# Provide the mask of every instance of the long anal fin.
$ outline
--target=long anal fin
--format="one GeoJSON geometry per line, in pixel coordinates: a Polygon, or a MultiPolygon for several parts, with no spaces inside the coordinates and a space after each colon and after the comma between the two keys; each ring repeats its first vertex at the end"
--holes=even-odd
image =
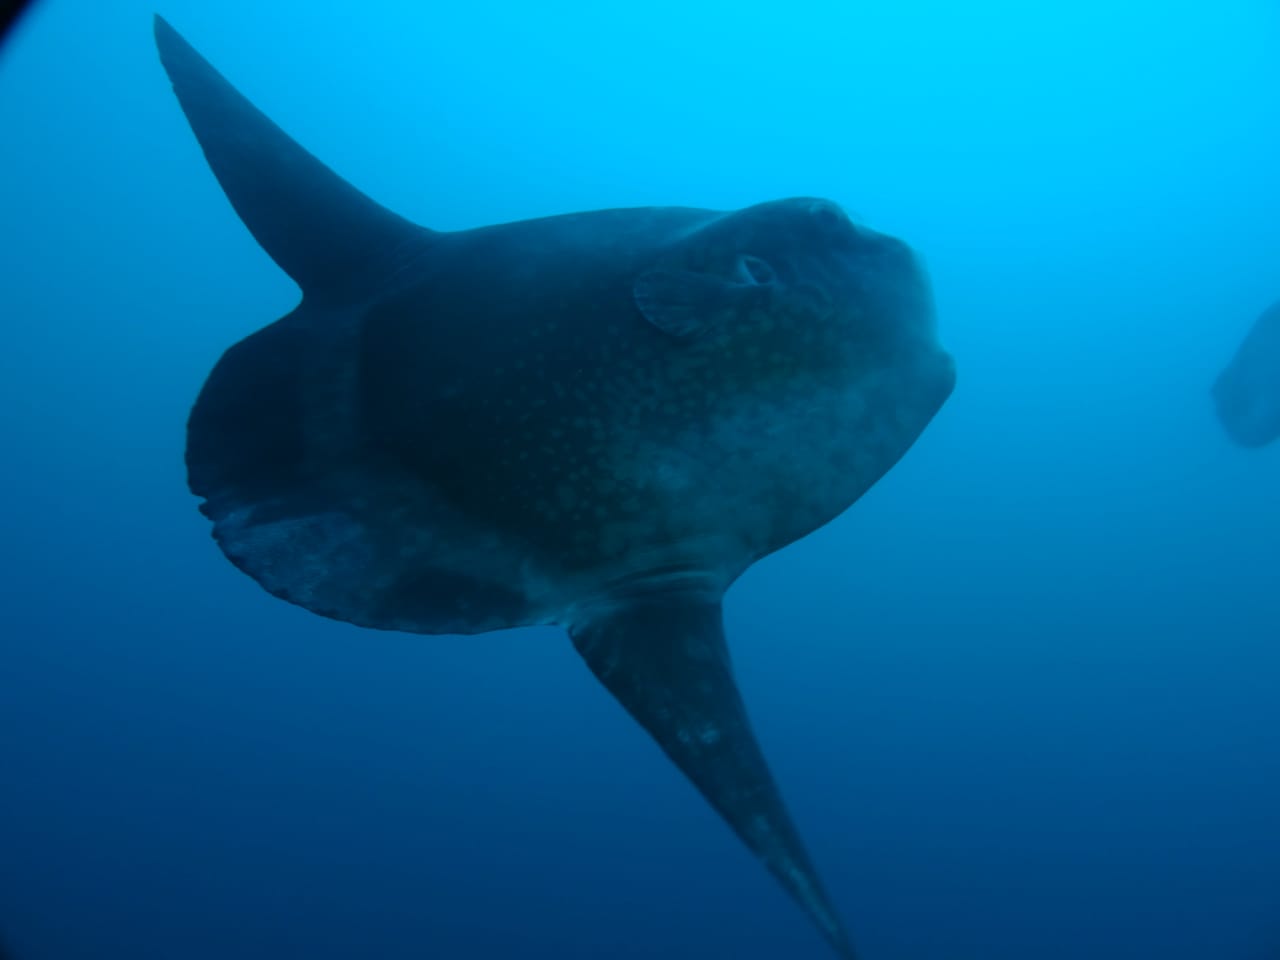
{"type": "Polygon", "coordinates": [[[828,941],[847,960],[854,957],[853,949],[796,831],[753,733],[732,672],[725,640],[719,598],[703,595],[663,594],[632,601],[596,614],[570,627],[574,645],[598,679],[647,731],[819,927],[828,941]]]}

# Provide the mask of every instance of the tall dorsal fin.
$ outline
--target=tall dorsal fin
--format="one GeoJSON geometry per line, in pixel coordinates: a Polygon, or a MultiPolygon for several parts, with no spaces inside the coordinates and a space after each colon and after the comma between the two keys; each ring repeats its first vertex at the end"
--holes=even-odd
{"type": "Polygon", "coordinates": [[[180,103],[214,173],[239,216],[264,250],[309,295],[339,300],[362,296],[431,233],[377,204],[316,159],[246,99],[158,14],[155,18],[155,36],[160,56],[180,103]]]}

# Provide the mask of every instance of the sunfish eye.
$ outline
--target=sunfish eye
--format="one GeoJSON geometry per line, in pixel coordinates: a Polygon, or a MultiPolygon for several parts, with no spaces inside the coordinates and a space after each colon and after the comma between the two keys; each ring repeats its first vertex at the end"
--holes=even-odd
{"type": "Polygon", "coordinates": [[[749,255],[743,255],[738,259],[737,271],[742,283],[765,285],[773,282],[776,278],[776,272],[765,260],[749,255]]]}

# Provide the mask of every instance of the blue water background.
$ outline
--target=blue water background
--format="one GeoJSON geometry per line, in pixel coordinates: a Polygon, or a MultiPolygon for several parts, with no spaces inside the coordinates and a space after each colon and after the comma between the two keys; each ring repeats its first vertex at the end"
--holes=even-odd
{"type": "MultiPolygon", "coordinates": [[[[1258,312],[1280,295],[1280,7],[1275,2],[817,3],[361,3],[165,0],[159,10],[264,110],[355,185],[416,221],[447,229],[597,207],[673,204],[729,209],[787,195],[824,195],[921,250],[934,278],[943,340],[958,360],[958,390],[906,459],[840,520],[752,569],[728,595],[727,622],[740,683],[790,806],[866,960],[1236,960],[1280,957],[1280,445],[1251,453],[1230,446],[1214,422],[1206,389],[1258,312]]],[[[549,628],[461,638],[381,634],[326,621],[268,597],[220,556],[183,482],[183,425],[191,400],[222,349],[291,308],[297,292],[255,244],[219,191],[168,87],[149,36],[154,0],[46,0],[0,55],[0,931],[17,960],[267,958],[825,959],[828,949],[771,880],[549,628]]]]}

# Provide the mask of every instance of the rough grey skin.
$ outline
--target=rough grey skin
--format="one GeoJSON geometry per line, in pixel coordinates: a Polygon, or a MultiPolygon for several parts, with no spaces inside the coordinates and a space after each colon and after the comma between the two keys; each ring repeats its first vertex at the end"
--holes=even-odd
{"type": "Polygon", "coordinates": [[[1261,447],[1280,437],[1280,303],[1276,303],[1258,317],[1233,358],[1214,383],[1212,393],[1218,417],[1228,436],[1239,445],[1247,447],[1261,447]]]}
{"type": "Polygon", "coordinates": [[[937,342],[928,284],[906,245],[852,223],[834,203],[813,199],[782,200],[728,213],[679,208],[608,210],[442,234],[412,224],[372,202],[317,161],[254,108],[161,19],[156,21],[160,56],[213,171],[249,230],[304,292],[296,310],[229,349],[213,370],[190,416],[187,453],[189,480],[226,556],[273,594],[324,615],[374,628],[464,634],[531,624],[561,624],[593,673],[649,733],[846,957],[853,950],[801,844],[754,738],[732,676],[721,620],[722,593],[752,562],[821,526],[847,508],[903,455],[953,389],[953,364],[937,342]]]}

